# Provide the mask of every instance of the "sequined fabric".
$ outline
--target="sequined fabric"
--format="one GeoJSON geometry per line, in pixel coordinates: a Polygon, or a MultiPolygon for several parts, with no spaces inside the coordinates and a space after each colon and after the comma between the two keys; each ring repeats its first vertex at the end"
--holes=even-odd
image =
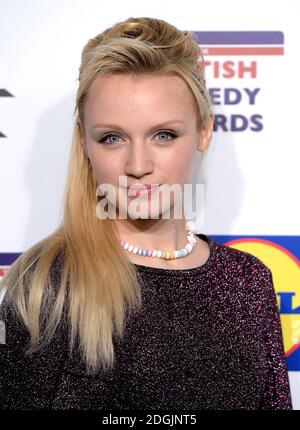
{"type": "MultiPolygon", "coordinates": [[[[206,263],[198,267],[185,270],[155,268],[147,266],[135,265],[143,280],[142,291],[143,309],[127,318],[123,340],[115,340],[116,365],[112,372],[105,375],[87,376],[84,365],[79,355],[69,358],[66,332],[63,323],[54,339],[45,350],[32,356],[25,356],[23,350],[29,338],[25,328],[4,303],[1,307],[1,316],[6,322],[6,345],[0,345],[0,409],[96,409],[100,410],[119,409],[145,410],[216,409],[292,409],[289,381],[284,352],[280,319],[270,270],[255,256],[217,243],[208,236],[197,234],[210,245],[210,255],[206,263]]],[[[58,280],[59,259],[53,277],[58,280]]]]}

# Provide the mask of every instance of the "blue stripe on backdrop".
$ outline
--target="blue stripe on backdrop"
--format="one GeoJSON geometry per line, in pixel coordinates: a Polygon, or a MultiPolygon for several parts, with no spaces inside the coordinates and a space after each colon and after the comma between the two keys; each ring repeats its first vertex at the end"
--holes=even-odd
{"type": "Polygon", "coordinates": [[[208,32],[202,31],[191,31],[195,39],[199,44],[207,46],[208,45],[284,45],[284,36],[283,32],[279,31],[212,31],[208,32]]]}

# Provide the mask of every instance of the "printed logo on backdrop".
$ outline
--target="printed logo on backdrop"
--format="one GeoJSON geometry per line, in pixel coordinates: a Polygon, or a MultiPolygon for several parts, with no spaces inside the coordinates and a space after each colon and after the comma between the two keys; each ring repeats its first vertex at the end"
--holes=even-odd
{"type": "Polygon", "coordinates": [[[277,298],[277,302],[280,314],[283,334],[284,347],[289,371],[300,371],[300,244],[300,236],[261,236],[257,237],[241,236],[211,236],[219,243],[253,254],[269,267],[272,272],[274,286],[277,298]]]}
{"type": "MultiPolygon", "coordinates": [[[[193,36],[203,50],[205,73],[210,93],[214,106],[215,117],[214,132],[242,132],[246,131],[259,132],[264,129],[264,118],[260,99],[263,89],[260,84],[260,72],[264,66],[263,61],[271,56],[276,56],[270,61],[274,62],[275,74],[278,62],[284,53],[284,34],[279,31],[235,31],[225,32],[221,31],[203,32],[192,31],[193,36]],[[209,83],[213,83],[212,88],[209,83]]],[[[272,79],[269,84],[272,85],[272,79]]]]}
{"type": "MultiPolygon", "coordinates": [[[[0,98],[11,97],[12,97],[14,96],[5,89],[1,89],[0,87],[0,98]]],[[[4,138],[7,137],[1,130],[0,128],[0,138],[4,138]]],[[[1,128],[1,124],[0,126],[1,128]]]]}

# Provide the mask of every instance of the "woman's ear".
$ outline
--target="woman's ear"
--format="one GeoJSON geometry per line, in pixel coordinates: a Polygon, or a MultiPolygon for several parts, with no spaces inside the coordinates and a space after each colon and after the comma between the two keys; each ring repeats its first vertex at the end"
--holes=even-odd
{"type": "Polygon", "coordinates": [[[199,142],[198,140],[197,150],[201,152],[205,151],[207,149],[212,138],[213,130],[214,119],[214,115],[215,114],[211,113],[209,118],[204,124],[201,131],[200,130],[199,142]]]}

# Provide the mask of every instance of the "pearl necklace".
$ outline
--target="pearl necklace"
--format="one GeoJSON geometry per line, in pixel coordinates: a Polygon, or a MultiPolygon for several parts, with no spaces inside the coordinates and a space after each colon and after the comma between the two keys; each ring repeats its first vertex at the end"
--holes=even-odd
{"type": "Polygon", "coordinates": [[[187,239],[188,241],[185,247],[176,250],[170,251],[156,249],[142,248],[129,243],[125,241],[121,241],[120,243],[123,249],[132,253],[143,256],[147,256],[171,260],[171,259],[175,259],[184,257],[190,253],[194,247],[196,243],[196,239],[194,235],[195,229],[191,222],[186,222],[186,229],[188,230],[187,239]]]}

